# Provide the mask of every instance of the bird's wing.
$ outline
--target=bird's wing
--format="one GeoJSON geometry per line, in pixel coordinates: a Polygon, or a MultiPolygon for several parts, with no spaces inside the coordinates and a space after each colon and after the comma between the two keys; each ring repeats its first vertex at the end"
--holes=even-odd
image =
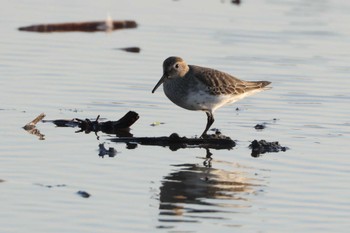
{"type": "Polygon", "coordinates": [[[227,95],[239,95],[251,91],[262,88],[269,84],[269,82],[263,81],[258,81],[254,82],[246,81],[241,80],[229,74],[213,69],[203,67],[193,66],[191,64],[190,69],[191,74],[203,83],[207,87],[209,92],[214,95],[226,94],[227,95]]]}

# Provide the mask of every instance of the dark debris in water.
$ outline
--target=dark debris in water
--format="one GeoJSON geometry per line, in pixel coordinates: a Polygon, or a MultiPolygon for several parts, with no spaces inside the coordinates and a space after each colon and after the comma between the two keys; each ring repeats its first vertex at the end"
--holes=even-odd
{"type": "Polygon", "coordinates": [[[78,193],[75,193],[84,198],[88,198],[92,195],[88,193],[88,192],[80,190],[81,191],[76,192],[78,193]]]}
{"type": "Polygon", "coordinates": [[[264,123],[260,124],[258,124],[253,127],[257,130],[262,130],[266,128],[266,124],[264,123]]]}
{"type": "MultiPolygon", "coordinates": [[[[50,189],[57,188],[67,187],[67,185],[65,184],[58,184],[54,185],[46,184],[36,183],[33,185],[35,185],[46,188],[50,189]]],[[[76,194],[84,198],[88,198],[92,195],[90,194],[89,193],[85,191],[80,190],[76,192],[76,194]]]]}
{"type": "Polygon", "coordinates": [[[249,146],[249,148],[252,149],[251,157],[258,157],[262,154],[274,152],[278,152],[282,151],[284,152],[290,148],[282,146],[281,146],[278,141],[272,142],[268,142],[264,140],[259,140],[261,141],[253,140],[249,146]]]}
{"type": "Polygon", "coordinates": [[[233,4],[237,4],[238,6],[241,2],[241,0],[231,0],[232,5],[233,4]]]}
{"type": "Polygon", "coordinates": [[[61,187],[65,187],[68,185],[64,184],[50,185],[38,183],[35,184],[35,185],[47,188],[54,188],[61,187]]]}

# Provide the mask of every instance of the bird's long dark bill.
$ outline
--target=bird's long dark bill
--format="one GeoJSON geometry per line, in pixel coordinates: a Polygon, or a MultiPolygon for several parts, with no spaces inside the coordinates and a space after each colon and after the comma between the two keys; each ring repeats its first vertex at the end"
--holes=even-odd
{"type": "Polygon", "coordinates": [[[156,85],[155,86],[152,91],[152,93],[154,93],[158,87],[162,84],[167,77],[166,75],[163,75],[156,85]]]}

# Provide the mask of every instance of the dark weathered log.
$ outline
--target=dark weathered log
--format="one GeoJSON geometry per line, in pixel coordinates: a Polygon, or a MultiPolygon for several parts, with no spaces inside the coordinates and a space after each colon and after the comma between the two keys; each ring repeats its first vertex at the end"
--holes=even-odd
{"type": "Polygon", "coordinates": [[[136,143],[142,145],[147,145],[167,147],[171,150],[177,150],[181,148],[201,148],[224,149],[232,149],[236,144],[232,139],[221,134],[220,135],[216,134],[210,135],[206,138],[194,138],[180,137],[178,134],[174,133],[169,136],[170,137],[165,136],[161,137],[123,137],[111,139],[111,141],[118,143],[125,143],[129,144],[132,143],[136,143]]]}
{"type": "Polygon", "coordinates": [[[80,22],[75,23],[73,22],[67,23],[45,24],[41,24],[22,27],[18,28],[18,30],[23,31],[39,32],[43,33],[56,32],[69,32],[76,31],[85,32],[108,31],[122,29],[137,28],[137,23],[131,20],[117,21],[109,21],[107,20],[105,21],[80,22]]]}

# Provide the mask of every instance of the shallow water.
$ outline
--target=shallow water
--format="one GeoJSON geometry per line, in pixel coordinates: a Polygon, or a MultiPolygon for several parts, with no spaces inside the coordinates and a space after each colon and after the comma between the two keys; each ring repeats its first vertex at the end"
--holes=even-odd
{"type": "Polygon", "coordinates": [[[2,35],[0,42],[0,121],[0,174],[1,202],[0,223],[1,232],[212,232],[231,232],[235,230],[242,232],[347,232],[349,228],[350,196],[350,162],[347,144],[350,138],[350,89],[349,73],[350,33],[348,29],[350,3],[341,0],[303,1],[245,1],[238,6],[226,1],[151,1],[70,1],[50,2],[40,0],[28,2],[20,1],[9,1],[3,4],[0,20],[2,35]],[[214,126],[238,142],[234,150],[211,150],[212,156],[211,167],[205,165],[206,149],[181,149],[173,152],[167,148],[140,145],[135,149],[127,149],[125,144],[117,144],[109,141],[114,135],[74,133],[76,129],[56,127],[47,123],[38,123],[44,141],[20,128],[44,111],[47,119],[95,118],[99,113],[103,119],[116,120],[130,110],[138,112],[141,117],[132,127],[133,136],[161,136],[176,132],[181,135],[194,136],[201,133],[207,120],[204,113],[183,110],[172,104],[159,89],[154,95],[150,92],[160,77],[162,60],[171,55],[182,56],[188,63],[211,67],[225,71],[246,80],[267,80],[272,82],[272,89],[244,99],[230,107],[224,107],[216,112],[214,126]],[[57,33],[43,34],[17,31],[18,27],[33,24],[100,20],[108,13],[115,19],[134,19],[140,24],[137,29],[115,31],[111,33],[57,33]],[[291,149],[285,152],[265,154],[257,158],[251,157],[248,145],[254,139],[280,142],[291,149]],[[116,157],[98,157],[99,143],[117,150],[116,157]],[[141,47],[141,54],[129,53],[116,49],[131,46],[141,47]],[[259,131],[253,129],[257,123],[266,123],[266,129],[259,131]],[[84,198],[76,194],[79,190],[88,192],[92,196],[84,198]],[[152,127],[153,121],[166,123],[152,127]]]}

